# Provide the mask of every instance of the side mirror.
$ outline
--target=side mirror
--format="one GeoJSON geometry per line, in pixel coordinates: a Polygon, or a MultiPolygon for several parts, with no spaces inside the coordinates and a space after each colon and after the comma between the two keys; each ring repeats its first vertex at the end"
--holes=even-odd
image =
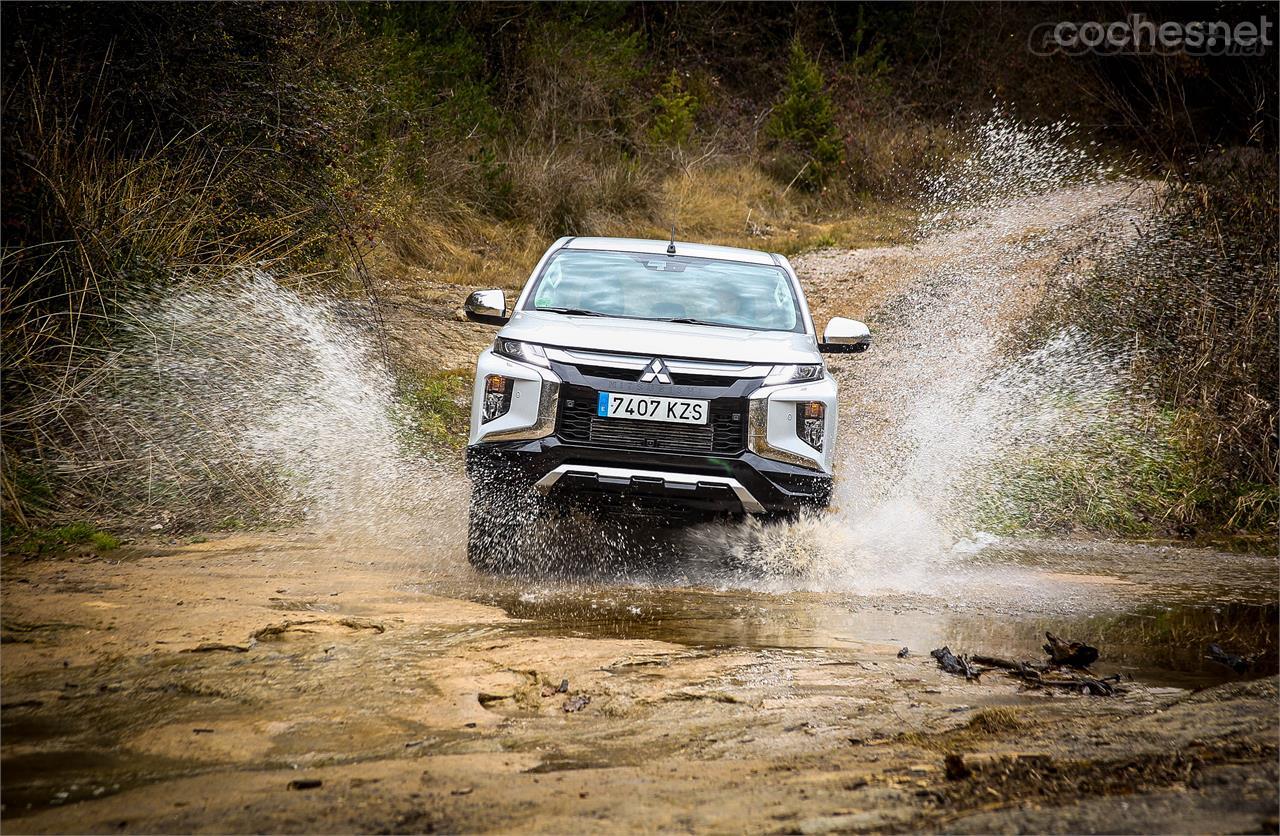
{"type": "Polygon", "coordinates": [[[819,345],[819,352],[824,353],[858,353],[866,351],[870,346],[872,338],[868,327],[862,322],[841,317],[834,317],[828,323],[824,331],[822,341],[819,345]]]}
{"type": "Polygon", "coordinates": [[[495,325],[502,325],[508,322],[509,318],[506,314],[506,306],[505,295],[502,290],[493,289],[475,291],[469,295],[464,304],[464,313],[468,320],[481,323],[495,325]]]}

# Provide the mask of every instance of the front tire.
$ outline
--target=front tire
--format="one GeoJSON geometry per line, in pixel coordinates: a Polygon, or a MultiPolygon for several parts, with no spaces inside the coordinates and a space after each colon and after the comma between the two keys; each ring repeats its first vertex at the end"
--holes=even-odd
{"type": "Polygon", "coordinates": [[[523,565],[530,538],[538,536],[537,529],[542,517],[542,499],[533,488],[527,485],[513,485],[504,480],[486,480],[481,483],[473,482],[468,523],[467,557],[469,564],[479,571],[490,574],[504,574],[513,572],[523,565]]]}

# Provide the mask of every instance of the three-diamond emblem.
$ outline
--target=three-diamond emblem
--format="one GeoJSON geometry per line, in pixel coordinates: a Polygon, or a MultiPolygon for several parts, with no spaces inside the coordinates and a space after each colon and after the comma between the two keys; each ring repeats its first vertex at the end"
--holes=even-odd
{"type": "Polygon", "coordinates": [[[640,375],[639,382],[655,382],[663,384],[671,384],[672,382],[667,366],[661,358],[654,358],[640,375]]]}

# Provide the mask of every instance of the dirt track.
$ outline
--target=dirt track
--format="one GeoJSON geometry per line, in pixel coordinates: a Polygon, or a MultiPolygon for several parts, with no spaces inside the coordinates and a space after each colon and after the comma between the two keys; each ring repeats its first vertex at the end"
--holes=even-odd
{"type": "Polygon", "coordinates": [[[1273,678],[1195,692],[1130,683],[1127,695],[1109,698],[1029,692],[994,672],[975,684],[941,672],[922,649],[901,660],[895,644],[850,640],[835,648],[702,647],[643,639],[590,638],[509,616],[499,608],[419,592],[403,555],[349,550],[317,538],[294,536],[240,536],[178,548],[129,550],[118,564],[92,558],[5,564],[5,831],[12,832],[631,830],[768,831],[1005,830],[1241,832],[1275,827],[1277,684],[1273,678]],[[963,754],[972,774],[947,777],[945,754],[963,754]],[[289,790],[297,779],[323,782],[313,789],[289,790]]]}

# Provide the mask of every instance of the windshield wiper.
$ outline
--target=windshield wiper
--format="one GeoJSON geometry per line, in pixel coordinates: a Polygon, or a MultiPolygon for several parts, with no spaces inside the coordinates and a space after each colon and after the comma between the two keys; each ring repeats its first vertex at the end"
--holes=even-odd
{"type": "Polygon", "coordinates": [[[709,326],[722,327],[726,325],[725,323],[708,321],[701,319],[685,317],[664,320],[675,323],[703,325],[709,326]]]}
{"type": "Polygon", "coordinates": [[[534,310],[560,313],[569,315],[592,316],[602,317],[609,315],[596,311],[578,308],[560,307],[538,307],[534,310]]]}

